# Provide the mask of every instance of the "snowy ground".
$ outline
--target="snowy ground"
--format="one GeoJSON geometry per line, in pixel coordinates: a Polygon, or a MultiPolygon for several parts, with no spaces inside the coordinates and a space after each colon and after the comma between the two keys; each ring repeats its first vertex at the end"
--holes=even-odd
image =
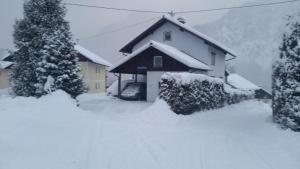
{"type": "Polygon", "coordinates": [[[271,122],[271,110],[268,104],[256,101],[249,101],[212,111],[200,112],[190,116],[178,116],[171,112],[166,104],[158,99],[153,105],[145,102],[132,102],[122,101],[101,95],[84,95],[80,97],[80,108],[75,107],[76,103],[71,100],[62,92],[56,92],[51,96],[47,96],[41,99],[0,97],[0,169],[125,169],[229,169],[300,169],[300,134],[289,131],[283,131],[271,122]]]}

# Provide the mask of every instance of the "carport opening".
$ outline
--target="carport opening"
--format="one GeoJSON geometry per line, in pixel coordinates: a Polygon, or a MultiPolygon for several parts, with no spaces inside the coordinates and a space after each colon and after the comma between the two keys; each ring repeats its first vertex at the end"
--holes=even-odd
{"type": "Polygon", "coordinates": [[[120,73],[116,76],[118,76],[118,98],[125,100],[146,100],[147,96],[147,91],[146,74],[122,74],[120,73]]]}

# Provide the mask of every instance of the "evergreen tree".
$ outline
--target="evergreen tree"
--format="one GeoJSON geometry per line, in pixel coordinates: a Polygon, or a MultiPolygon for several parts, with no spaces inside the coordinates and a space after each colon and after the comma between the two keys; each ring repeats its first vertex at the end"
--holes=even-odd
{"type": "Polygon", "coordinates": [[[14,54],[16,63],[13,70],[12,79],[13,89],[17,95],[26,96],[34,96],[39,97],[53,91],[60,89],[65,91],[74,97],[84,92],[85,89],[81,78],[79,75],[79,66],[77,58],[75,56],[74,45],[70,31],[69,23],[64,20],[66,12],[66,8],[62,5],[61,0],[31,0],[24,3],[24,19],[16,22],[14,35],[16,47],[18,49],[14,54]],[[49,87],[49,79],[51,79],[51,83],[49,87]]]}
{"type": "Polygon", "coordinates": [[[289,17],[287,26],[288,30],[283,37],[283,41],[280,48],[280,55],[276,62],[274,63],[273,68],[273,80],[272,84],[273,96],[273,113],[274,121],[280,124],[285,128],[289,128],[296,131],[300,131],[300,21],[300,16],[296,17],[289,17]]]}

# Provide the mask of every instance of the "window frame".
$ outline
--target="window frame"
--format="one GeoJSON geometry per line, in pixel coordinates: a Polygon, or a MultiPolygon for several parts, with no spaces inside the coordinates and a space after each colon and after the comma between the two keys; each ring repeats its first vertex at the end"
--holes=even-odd
{"type": "Polygon", "coordinates": [[[166,41],[172,41],[172,31],[164,31],[163,36],[163,40],[166,41]],[[167,35],[169,34],[169,36],[167,39],[167,35]]]}
{"type": "Polygon", "coordinates": [[[163,66],[163,56],[159,56],[157,55],[158,56],[153,56],[153,67],[156,68],[162,68],[163,66]],[[156,61],[157,61],[158,57],[160,60],[160,64],[158,65],[156,61]]]}
{"type": "Polygon", "coordinates": [[[101,73],[101,68],[97,66],[96,67],[96,73],[101,73]]]}
{"type": "Polygon", "coordinates": [[[211,52],[211,65],[215,66],[216,64],[216,55],[218,55],[214,52],[211,52]]]}

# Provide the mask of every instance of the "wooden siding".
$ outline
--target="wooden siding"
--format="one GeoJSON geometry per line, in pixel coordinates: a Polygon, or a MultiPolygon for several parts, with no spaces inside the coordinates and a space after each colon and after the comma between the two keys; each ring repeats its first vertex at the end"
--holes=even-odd
{"type": "Polygon", "coordinates": [[[147,71],[189,71],[190,69],[189,67],[176,60],[171,57],[152,47],[150,47],[150,48],[141,53],[119,66],[112,70],[111,71],[111,72],[116,73],[137,74],[146,74],[147,71]],[[162,56],[163,62],[163,67],[157,68],[153,66],[153,57],[156,56],[162,56]]]}

